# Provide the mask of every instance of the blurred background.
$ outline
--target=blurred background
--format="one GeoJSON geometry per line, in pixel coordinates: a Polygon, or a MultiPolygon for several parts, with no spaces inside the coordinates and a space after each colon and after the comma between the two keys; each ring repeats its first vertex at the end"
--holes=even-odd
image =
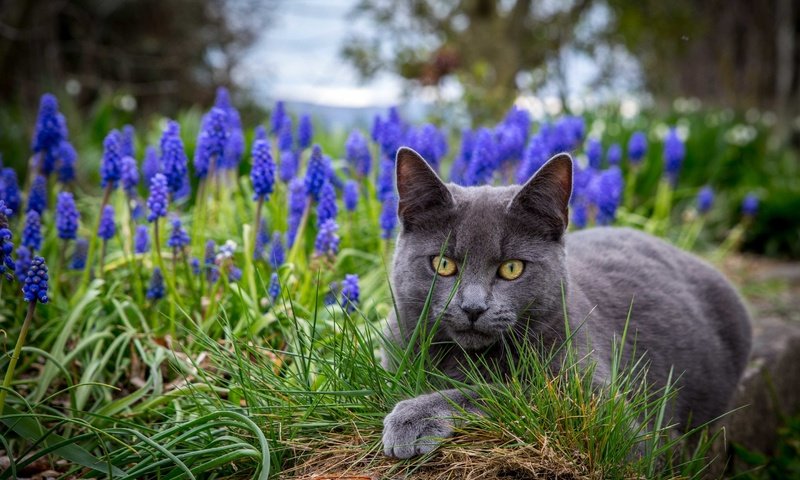
{"type": "Polygon", "coordinates": [[[513,103],[528,110],[536,121],[571,113],[604,122],[589,132],[613,139],[626,125],[646,119],[651,127],[679,125],[689,145],[685,178],[694,187],[711,182],[733,193],[728,215],[738,215],[738,201],[746,191],[756,191],[762,202],[761,216],[747,236],[747,248],[777,256],[800,257],[800,176],[796,152],[800,136],[800,6],[794,0],[678,0],[667,2],[652,0],[439,0],[272,0],[8,0],[0,4],[0,142],[5,164],[21,170],[26,165],[39,96],[45,91],[57,94],[72,134],[90,149],[98,147],[107,131],[122,124],[147,125],[159,118],[204,111],[212,104],[216,86],[228,86],[247,126],[265,122],[275,101],[283,100],[291,114],[311,113],[317,127],[342,137],[354,125],[367,129],[374,115],[395,104],[409,121],[435,120],[455,136],[465,127],[497,121],[513,103]]]}

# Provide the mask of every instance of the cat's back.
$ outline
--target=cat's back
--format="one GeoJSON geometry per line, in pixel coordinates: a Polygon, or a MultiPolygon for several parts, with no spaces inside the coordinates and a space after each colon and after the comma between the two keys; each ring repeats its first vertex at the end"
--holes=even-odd
{"type": "Polygon", "coordinates": [[[694,406],[694,421],[706,421],[721,413],[717,409],[721,399],[723,406],[737,383],[749,355],[751,339],[749,316],[735,289],[720,272],[708,263],[659,239],[634,229],[622,228],[594,228],[566,235],[567,264],[570,277],[569,306],[571,318],[584,318],[593,338],[607,344],[620,335],[630,310],[630,329],[636,338],[636,351],[646,352],[651,362],[651,379],[663,384],[671,366],[684,375],[683,388],[687,388],[689,397],[712,398],[717,401],[694,406]]]}

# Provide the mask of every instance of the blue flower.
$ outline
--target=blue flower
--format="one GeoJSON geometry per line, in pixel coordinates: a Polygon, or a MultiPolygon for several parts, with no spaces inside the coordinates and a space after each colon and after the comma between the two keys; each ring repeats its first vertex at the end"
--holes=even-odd
{"type": "Polygon", "coordinates": [[[298,170],[298,155],[291,151],[280,152],[280,170],[279,174],[281,181],[288,182],[294,178],[298,170]]]}
{"type": "Polygon", "coordinates": [[[397,197],[393,194],[384,199],[379,221],[382,231],[381,236],[384,239],[389,239],[393,237],[393,231],[397,223],[397,197]]]}
{"type": "Polygon", "coordinates": [[[129,125],[124,125],[120,139],[120,153],[122,157],[135,157],[135,132],[133,126],[129,125]]]}
{"type": "Polygon", "coordinates": [[[395,194],[395,188],[394,184],[395,174],[395,162],[393,158],[385,156],[382,156],[377,181],[377,198],[382,201],[388,197],[395,194]]]}
{"type": "Polygon", "coordinates": [[[18,212],[21,204],[21,200],[16,172],[11,168],[3,168],[0,174],[0,200],[4,201],[7,209],[11,210],[10,217],[18,212]]]}
{"type": "Polygon", "coordinates": [[[571,214],[571,221],[572,225],[579,229],[583,228],[587,225],[588,221],[588,211],[587,206],[585,201],[581,200],[573,203],[573,204],[570,210],[571,214]]]}
{"type": "Polygon", "coordinates": [[[261,218],[259,222],[259,226],[256,235],[255,243],[254,248],[254,258],[259,259],[264,258],[264,253],[265,247],[270,243],[270,237],[265,218],[261,218]]]}
{"type": "Polygon", "coordinates": [[[606,170],[601,172],[594,177],[588,188],[588,192],[590,200],[597,208],[597,213],[596,220],[599,225],[606,225],[612,223],[615,218],[617,208],[619,205],[622,197],[624,182],[621,170],[616,165],[606,170]]]}
{"type": "Polygon", "coordinates": [[[232,105],[228,91],[223,87],[217,88],[217,94],[214,106],[225,111],[227,115],[227,123],[226,128],[228,137],[223,158],[218,163],[218,167],[222,169],[233,169],[237,167],[244,151],[244,137],[239,113],[232,105]]]}
{"type": "Polygon", "coordinates": [[[35,211],[41,215],[46,210],[47,206],[48,191],[47,190],[47,179],[42,175],[36,175],[32,184],[27,206],[27,211],[35,211]]]}
{"type": "Polygon", "coordinates": [[[647,146],[647,139],[645,133],[638,131],[633,133],[628,143],[628,156],[632,164],[639,164],[646,154],[647,146]]]}
{"type": "Polygon", "coordinates": [[[284,123],[284,120],[287,116],[285,109],[284,102],[282,101],[277,101],[275,107],[272,112],[271,119],[271,128],[270,132],[273,134],[277,134],[284,123]]]}
{"type": "Polygon", "coordinates": [[[99,238],[107,241],[114,237],[116,230],[115,220],[114,216],[115,214],[113,206],[109,205],[103,206],[97,233],[99,238]]]}
{"type": "Polygon", "coordinates": [[[228,130],[227,130],[228,118],[227,113],[223,108],[213,108],[203,117],[201,129],[198,135],[195,152],[194,163],[195,174],[201,179],[206,177],[212,167],[219,168],[221,162],[224,156],[226,146],[228,142],[228,130]]]}
{"type": "Polygon", "coordinates": [[[373,121],[370,132],[371,139],[376,143],[379,143],[382,136],[383,122],[379,114],[377,114],[373,117],[373,121]]]}
{"type": "Polygon", "coordinates": [[[346,274],[344,279],[341,283],[342,289],[341,287],[342,304],[349,313],[355,310],[359,303],[360,290],[359,285],[359,277],[355,274],[346,274]]]}
{"type": "Polygon", "coordinates": [[[471,161],[472,154],[474,147],[475,135],[473,131],[465,128],[462,133],[462,139],[459,153],[456,157],[451,167],[450,174],[451,181],[460,185],[465,185],[465,179],[466,171],[471,161]]]}
{"type": "Polygon", "coordinates": [[[606,158],[609,166],[614,166],[620,164],[623,156],[621,145],[615,143],[610,145],[606,153],[606,158]]]}
{"type": "Polygon", "coordinates": [[[232,282],[237,282],[242,279],[243,274],[242,270],[232,263],[230,263],[228,270],[228,279],[232,282]]]}
{"type": "Polygon", "coordinates": [[[76,241],[71,264],[70,265],[71,270],[83,270],[86,266],[89,244],[88,240],[84,238],[78,238],[76,241]]]}
{"type": "Polygon", "coordinates": [[[167,243],[168,246],[172,248],[181,248],[190,244],[190,237],[182,225],[180,218],[174,215],[171,222],[172,224],[172,231],[167,243]]]}
{"type": "Polygon", "coordinates": [[[675,185],[685,156],[685,147],[683,142],[678,135],[676,129],[671,129],[665,138],[664,149],[665,173],[673,186],[675,185]]]}
{"type": "Polygon", "coordinates": [[[121,177],[121,161],[122,157],[120,144],[121,136],[118,130],[112,130],[105,138],[103,144],[103,152],[100,169],[101,181],[101,185],[105,187],[110,185],[112,189],[116,187],[121,177]]]}
{"type": "Polygon", "coordinates": [[[268,293],[273,302],[280,296],[281,290],[280,282],[279,277],[277,272],[272,272],[268,289],[268,293]]]}
{"type": "Polygon", "coordinates": [[[598,169],[601,167],[602,157],[603,150],[600,141],[594,138],[590,138],[587,142],[586,147],[586,153],[589,167],[594,169],[598,169]]]}
{"type": "Polygon", "coordinates": [[[531,137],[528,145],[523,156],[523,160],[520,164],[517,171],[516,178],[518,183],[523,184],[529,180],[546,162],[548,160],[549,152],[546,144],[540,136],[536,135],[531,137]]]}
{"type": "Polygon", "coordinates": [[[158,173],[163,173],[161,165],[155,147],[151,146],[147,146],[145,150],[145,154],[142,167],[143,180],[146,186],[150,185],[153,177],[158,173]]]}
{"type": "Polygon", "coordinates": [[[497,167],[497,156],[496,149],[491,131],[485,128],[481,128],[477,134],[470,162],[465,173],[464,178],[465,184],[471,186],[484,184],[490,182],[494,172],[497,167]]]}
{"type": "Polygon", "coordinates": [[[166,216],[168,205],[167,178],[161,173],[157,173],[152,177],[150,189],[150,195],[147,201],[147,205],[150,212],[147,218],[149,222],[152,222],[158,218],[166,216]]]}
{"type": "Polygon", "coordinates": [[[26,302],[33,302],[37,301],[44,304],[48,303],[49,299],[47,295],[49,275],[47,266],[44,259],[39,256],[35,256],[32,261],[25,277],[22,289],[23,293],[23,300],[26,302]]]}
{"type": "Polygon", "coordinates": [[[190,267],[193,275],[200,275],[201,271],[201,268],[199,259],[195,257],[192,257],[190,261],[190,267]]]}
{"type": "Polygon", "coordinates": [[[147,225],[137,225],[134,236],[134,253],[141,254],[149,252],[150,248],[150,239],[149,230],[147,225]]]}
{"type": "Polygon", "coordinates": [[[335,219],[338,213],[336,193],[333,186],[329,181],[325,181],[321,189],[319,197],[319,202],[317,206],[317,225],[320,226],[330,219],[335,219]]]}
{"type": "Polygon", "coordinates": [[[16,267],[12,257],[13,249],[12,235],[8,221],[8,216],[12,211],[6,207],[4,202],[0,199],[0,275],[4,276],[9,281],[13,280],[12,274],[16,267]]]}
{"type": "Polygon", "coordinates": [[[756,215],[758,211],[759,204],[759,200],[758,196],[754,193],[748,193],[744,198],[742,202],[742,214],[748,217],[752,217],[756,215]]]}
{"type": "Polygon", "coordinates": [[[433,169],[438,171],[439,167],[440,161],[447,152],[447,143],[443,134],[432,124],[428,123],[417,129],[410,129],[406,140],[407,144],[421,155],[429,164],[433,169]]]}
{"type": "Polygon", "coordinates": [[[183,141],[180,137],[180,125],[175,121],[169,120],[161,138],[161,163],[167,182],[170,192],[176,194],[181,191],[184,186],[184,182],[188,173],[187,162],[188,162],[184,147],[183,141]]]}
{"type": "Polygon", "coordinates": [[[164,297],[165,293],[164,279],[160,267],[155,267],[152,274],[146,294],[146,298],[150,300],[158,300],[164,297]]]}
{"type": "Polygon", "coordinates": [[[281,151],[286,151],[291,150],[293,146],[292,129],[292,122],[291,118],[287,115],[284,119],[279,131],[278,138],[278,149],[281,151]]]}
{"type": "Polygon", "coordinates": [[[329,219],[320,226],[315,242],[315,255],[333,257],[338,253],[339,244],[338,225],[334,219],[329,219]]]}
{"type": "Polygon", "coordinates": [[[368,144],[366,139],[359,130],[353,130],[348,137],[345,145],[346,159],[355,172],[362,176],[368,176],[371,170],[372,159],[368,144]]]}
{"type": "Polygon", "coordinates": [[[273,191],[275,179],[275,165],[270,152],[270,144],[265,140],[258,140],[253,143],[252,154],[253,162],[250,174],[254,192],[253,200],[268,200],[270,195],[273,191]]]}
{"type": "Polygon", "coordinates": [[[295,237],[307,205],[308,203],[308,195],[303,180],[299,178],[294,178],[289,182],[288,205],[288,216],[287,243],[290,249],[294,245],[295,237]]]}
{"type": "Polygon", "coordinates": [[[42,242],[41,221],[39,213],[34,210],[32,210],[27,213],[22,235],[22,245],[23,245],[29,248],[33,251],[40,250],[42,242]]]}
{"type": "Polygon", "coordinates": [[[55,216],[56,226],[59,238],[66,240],[76,238],[78,226],[79,226],[80,215],[76,207],[72,193],[66,192],[60,192],[57,197],[55,216]]]}
{"type": "Polygon", "coordinates": [[[714,193],[710,186],[705,186],[698,192],[697,199],[697,208],[699,213],[704,214],[711,210],[714,202],[714,193]]]}
{"type": "Polygon", "coordinates": [[[62,183],[66,183],[74,179],[75,175],[75,164],[77,160],[77,153],[71,143],[63,139],[58,148],[58,155],[61,161],[58,167],[58,178],[62,183]]]}
{"type": "Polygon", "coordinates": [[[218,280],[219,276],[219,271],[216,264],[216,243],[212,240],[208,240],[206,243],[204,261],[207,281],[212,284],[218,280]]]}
{"type": "Polygon", "coordinates": [[[262,140],[268,140],[268,137],[266,129],[263,125],[258,125],[254,130],[254,137],[253,141],[262,140]]]}
{"type": "MultiPolygon", "coordinates": [[[[40,98],[40,105],[35,128],[32,147],[33,152],[37,153],[52,150],[59,144],[64,137],[64,129],[63,120],[59,118],[58,101],[54,95],[47,93],[40,98]]],[[[46,174],[50,172],[42,172],[46,174]]]]}
{"type": "Polygon", "coordinates": [[[358,183],[351,179],[346,181],[343,191],[343,199],[346,211],[352,212],[355,211],[358,203],[359,197],[359,192],[358,183]]]}
{"type": "Polygon", "coordinates": [[[139,180],[139,175],[138,168],[135,158],[128,156],[124,156],[121,161],[121,180],[123,188],[128,195],[133,198],[136,194],[136,190],[139,180]]]}
{"type": "Polygon", "coordinates": [[[285,259],[285,253],[281,233],[277,231],[273,233],[269,258],[269,262],[274,269],[276,269],[284,263],[285,259]]]}
{"type": "Polygon", "coordinates": [[[305,185],[308,194],[312,196],[315,200],[319,200],[319,194],[327,177],[328,169],[321,149],[319,145],[313,145],[312,151],[307,168],[305,179],[305,185]]]}
{"type": "Polygon", "coordinates": [[[15,264],[15,275],[20,282],[24,282],[28,271],[32,261],[31,252],[26,246],[22,245],[17,248],[16,253],[17,256],[15,264]]]}
{"type": "Polygon", "coordinates": [[[313,137],[313,125],[310,116],[307,114],[302,114],[300,118],[298,128],[298,135],[297,133],[298,141],[298,147],[302,150],[308,148],[311,144],[313,137]]]}

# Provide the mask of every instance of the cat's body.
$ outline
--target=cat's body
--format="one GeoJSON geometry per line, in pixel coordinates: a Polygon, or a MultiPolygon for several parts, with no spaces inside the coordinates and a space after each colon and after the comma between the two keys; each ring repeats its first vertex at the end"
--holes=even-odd
{"type": "MultiPolygon", "coordinates": [[[[455,378],[463,378],[464,356],[483,357],[504,370],[511,344],[509,335],[548,347],[560,345],[565,338],[563,297],[566,301],[570,328],[577,332],[574,344],[596,363],[594,382],[602,385],[609,377],[613,341],[620,338],[631,308],[625,354],[644,355],[649,364],[647,382],[657,388],[666,384],[671,368],[681,390],[670,414],[681,426],[699,425],[723,414],[751,350],[749,316],[732,286],[710,265],[655,238],[631,229],[598,228],[564,235],[572,177],[571,160],[565,155],[550,161],[524,186],[466,188],[442,183],[415,152],[403,148],[398,154],[399,213],[404,227],[397,241],[392,279],[399,317],[390,316],[388,334],[400,347],[408,343],[432,281],[437,276],[428,323],[442,315],[432,356],[442,358],[438,368],[455,378]],[[439,255],[444,244],[444,257],[459,265],[458,275],[441,275],[439,255]],[[511,260],[525,267],[510,280],[500,275],[498,267],[511,260]],[[456,281],[460,282],[452,299],[448,301],[456,281]]],[[[437,443],[429,437],[446,437],[452,433],[453,402],[476,409],[475,402],[456,391],[442,391],[403,401],[385,418],[384,445],[386,454],[403,458],[430,451],[437,443]]]]}

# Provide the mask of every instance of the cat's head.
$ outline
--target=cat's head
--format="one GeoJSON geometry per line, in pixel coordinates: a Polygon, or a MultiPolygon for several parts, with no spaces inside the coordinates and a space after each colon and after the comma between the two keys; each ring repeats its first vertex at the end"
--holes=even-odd
{"type": "Polygon", "coordinates": [[[441,314],[438,338],[450,339],[469,351],[482,349],[497,343],[505,334],[553,327],[537,323],[537,319],[560,311],[562,303],[562,284],[566,272],[563,236],[568,224],[568,204],[572,188],[572,161],[569,155],[561,154],[551,158],[525,185],[463,187],[453,184],[444,184],[426,162],[413,150],[402,147],[397,153],[396,176],[399,197],[398,212],[402,226],[397,242],[392,275],[393,290],[398,308],[400,328],[407,332],[413,331],[435,278],[428,319],[431,323],[441,314]]]}

